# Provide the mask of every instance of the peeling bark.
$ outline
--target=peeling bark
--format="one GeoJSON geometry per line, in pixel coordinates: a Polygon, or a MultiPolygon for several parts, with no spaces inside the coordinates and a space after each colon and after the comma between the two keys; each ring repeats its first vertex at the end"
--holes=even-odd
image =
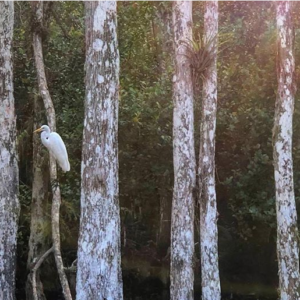
{"type": "Polygon", "coordinates": [[[119,66],[119,56],[117,40],[117,24],[116,1],[96,1],[94,2],[85,2],[86,26],[86,61],[85,65],[86,75],[85,81],[86,87],[82,158],[81,177],[82,182],[81,189],[81,206],[80,229],[78,248],[77,277],[77,284],[76,288],[78,300],[101,300],[105,299],[114,300],[123,300],[122,288],[120,240],[120,221],[118,179],[118,143],[117,139],[118,129],[119,66]]]}
{"type": "Polygon", "coordinates": [[[218,39],[216,37],[218,33],[218,1],[205,2],[204,27],[204,43],[210,43],[209,51],[213,53],[213,60],[206,72],[203,82],[202,116],[201,115],[200,136],[199,171],[200,231],[200,246],[201,268],[202,290],[202,300],[217,300],[221,298],[220,284],[218,262],[218,239],[217,216],[217,204],[215,184],[215,139],[216,123],[217,101],[217,47],[218,39]]]}
{"type": "Polygon", "coordinates": [[[17,233],[19,213],[20,207],[18,197],[18,167],[16,145],[16,126],[14,102],[13,91],[12,49],[12,43],[14,20],[14,3],[7,1],[0,1],[0,90],[0,118],[1,122],[0,133],[0,242],[0,299],[12,300],[15,299],[15,270],[17,233]]]}
{"type": "Polygon", "coordinates": [[[273,132],[273,142],[274,146],[273,151],[276,198],[277,226],[277,252],[279,275],[279,282],[280,296],[281,300],[292,300],[300,298],[299,289],[299,252],[298,239],[297,216],[295,201],[293,175],[292,142],[292,126],[294,106],[294,97],[296,90],[294,78],[295,65],[294,56],[294,33],[291,15],[291,3],[288,1],[281,1],[277,3],[277,41],[278,47],[277,60],[277,68],[278,88],[276,101],[275,116],[273,132]]]}
{"type": "Polygon", "coordinates": [[[171,282],[170,291],[172,300],[180,300],[184,299],[189,300],[194,298],[193,291],[194,278],[193,269],[194,241],[194,208],[193,191],[195,187],[196,174],[195,169],[194,136],[193,95],[192,77],[190,65],[186,55],[187,49],[181,45],[181,41],[189,42],[192,38],[192,2],[184,1],[175,1],[173,4],[173,15],[175,58],[175,72],[173,80],[173,149],[174,171],[174,184],[172,210],[171,225],[171,263],[170,278],[171,282]]]}
{"type": "MultiPolygon", "coordinates": [[[[33,38],[33,45],[39,90],[44,103],[48,124],[52,131],[56,131],[56,120],[54,106],[48,89],[43,58],[41,31],[43,24],[43,1],[38,1],[36,2],[31,2],[35,15],[36,26],[34,27],[33,38]]],[[[59,213],[61,201],[61,197],[60,188],[57,179],[57,171],[55,159],[49,154],[50,162],[50,179],[52,187],[52,206],[51,215],[52,237],[56,265],[64,296],[66,300],[71,300],[72,298],[67,278],[64,269],[61,253],[59,219],[59,213]]]]}

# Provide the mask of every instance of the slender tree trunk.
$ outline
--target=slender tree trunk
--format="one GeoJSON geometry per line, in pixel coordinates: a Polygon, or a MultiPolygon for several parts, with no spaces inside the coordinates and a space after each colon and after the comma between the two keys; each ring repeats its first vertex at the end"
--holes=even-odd
{"type": "Polygon", "coordinates": [[[199,170],[200,220],[200,235],[202,292],[202,300],[217,300],[221,298],[218,262],[218,239],[217,216],[217,204],[215,184],[215,139],[216,123],[217,101],[217,55],[218,13],[218,1],[205,2],[204,27],[204,43],[210,44],[209,50],[213,58],[212,62],[206,72],[203,82],[202,117],[201,116],[200,135],[199,170]]]}
{"type": "MultiPolygon", "coordinates": [[[[49,181],[49,174],[46,157],[42,153],[42,145],[40,141],[40,137],[37,135],[33,135],[33,175],[32,192],[31,215],[31,220],[29,244],[29,250],[27,264],[28,271],[30,271],[37,260],[47,249],[45,233],[45,225],[48,220],[46,216],[46,211],[48,199],[49,181]]],[[[34,117],[33,128],[38,128],[42,122],[42,110],[43,106],[41,98],[38,96],[34,96],[34,117]]],[[[26,285],[26,299],[29,300],[33,299],[32,280],[32,273],[30,272],[26,285]]],[[[43,291],[43,285],[39,277],[39,272],[37,272],[36,281],[38,299],[44,300],[45,298],[43,291]]]]}
{"type": "Polygon", "coordinates": [[[297,217],[294,192],[292,149],[292,126],[294,106],[294,97],[296,90],[294,78],[295,63],[294,58],[294,34],[291,16],[291,3],[288,1],[277,2],[277,23],[278,63],[277,68],[278,86],[273,133],[273,142],[274,146],[273,151],[276,198],[277,224],[277,251],[279,275],[279,284],[281,300],[294,300],[300,298],[299,289],[299,253],[298,238],[297,217]]]}
{"type": "Polygon", "coordinates": [[[173,15],[175,58],[175,72],[173,80],[173,102],[174,106],[173,115],[173,149],[174,171],[174,185],[171,224],[171,284],[170,291],[172,300],[188,300],[193,299],[193,287],[194,281],[193,266],[194,244],[194,206],[193,191],[195,187],[196,174],[195,169],[194,136],[193,97],[193,90],[190,64],[186,56],[187,49],[181,43],[181,41],[189,42],[192,38],[192,2],[184,1],[175,1],[173,4],[173,15]]]}
{"type": "Polygon", "coordinates": [[[7,1],[0,1],[0,90],[0,121],[1,125],[0,130],[0,242],[0,299],[10,300],[15,299],[15,278],[16,244],[19,212],[18,187],[18,167],[16,145],[16,125],[13,91],[12,48],[11,50],[12,43],[14,20],[14,3],[7,1]]]}
{"type": "MultiPolygon", "coordinates": [[[[43,28],[43,4],[42,0],[37,2],[32,2],[32,5],[35,12],[35,26],[33,34],[33,46],[36,66],[39,89],[41,96],[42,96],[46,113],[48,124],[52,131],[56,131],[56,122],[54,106],[47,86],[43,57],[42,44],[41,31],[43,28]]],[[[60,187],[57,181],[57,171],[55,159],[49,154],[50,162],[50,177],[52,188],[52,202],[51,219],[52,233],[53,249],[56,265],[63,291],[64,296],[66,300],[72,299],[67,278],[64,269],[61,253],[59,219],[59,214],[61,199],[60,187]]]]}
{"type": "Polygon", "coordinates": [[[116,1],[97,1],[93,2],[85,2],[86,18],[86,61],[85,65],[86,75],[85,82],[86,88],[81,177],[82,181],[80,231],[78,247],[77,282],[77,300],[98,300],[108,299],[123,300],[122,286],[120,242],[120,221],[118,179],[118,143],[117,139],[118,129],[119,66],[119,56],[117,40],[117,24],[116,1]]]}

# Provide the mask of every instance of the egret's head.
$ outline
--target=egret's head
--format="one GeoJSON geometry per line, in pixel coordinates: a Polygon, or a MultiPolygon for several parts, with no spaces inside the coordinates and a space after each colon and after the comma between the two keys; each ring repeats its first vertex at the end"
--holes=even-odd
{"type": "Polygon", "coordinates": [[[46,125],[44,125],[34,131],[34,133],[35,133],[44,132],[42,131],[50,132],[50,128],[46,125]]]}

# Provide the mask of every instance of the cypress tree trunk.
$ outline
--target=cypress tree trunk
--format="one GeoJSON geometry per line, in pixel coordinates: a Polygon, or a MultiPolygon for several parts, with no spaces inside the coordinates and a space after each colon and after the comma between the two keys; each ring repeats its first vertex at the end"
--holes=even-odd
{"type": "Polygon", "coordinates": [[[218,3],[217,1],[205,2],[204,29],[204,43],[210,45],[208,49],[213,59],[204,76],[203,87],[202,113],[200,129],[200,149],[199,160],[200,220],[200,236],[202,288],[202,300],[217,300],[221,298],[219,273],[218,264],[218,239],[217,216],[217,205],[215,185],[215,139],[216,123],[217,101],[217,63],[218,3]]]}
{"type": "Polygon", "coordinates": [[[86,16],[86,62],[85,66],[86,74],[85,82],[86,87],[81,176],[82,180],[81,193],[81,206],[80,229],[78,248],[77,281],[76,291],[78,300],[98,300],[108,299],[123,300],[122,286],[120,242],[120,218],[118,190],[118,108],[119,86],[119,56],[117,40],[117,26],[116,1],[97,1],[93,2],[85,2],[86,16]]]}
{"type": "Polygon", "coordinates": [[[16,125],[13,91],[12,48],[12,43],[14,20],[14,3],[7,1],[0,1],[0,90],[0,189],[0,275],[0,299],[10,300],[15,299],[15,277],[16,245],[19,211],[20,207],[18,197],[18,167],[16,145],[16,125]]]}
{"type": "Polygon", "coordinates": [[[276,198],[277,226],[277,252],[279,275],[279,287],[281,300],[292,300],[299,299],[299,253],[298,238],[297,217],[294,192],[293,171],[292,146],[292,126],[294,106],[294,97],[296,89],[294,78],[295,63],[294,58],[294,34],[291,16],[291,3],[288,1],[277,2],[277,27],[278,61],[277,68],[278,86],[273,133],[273,142],[274,146],[273,151],[276,198]]]}
{"type": "MultiPolygon", "coordinates": [[[[42,156],[42,144],[39,135],[33,134],[33,173],[32,192],[31,215],[30,235],[29,242],[29,250],[27,264],[28,271],[31,271],[33,265],[37,260],[47,249],[45,233],[44,231],[46,222],[50,220],[46,217],[47,213],[46,209],[48,201],[49,181],[49,174],[47,160],[43,154],[42,156]]],[[[33,128],[39,128],[43,121],[42,114],[43,105],[40,96],[34,96],[34,117],[33,128]]],[[[33,299],[32,280],[32,272],[29,273],[26,285],[26,299],[29,300],[33,299]]],[[[38,299],[42,300],[46,299],[43,292],[43,285],[37,272],[37,279],[36,277],[38,299]]]]}
{"type": "Polygon", "coordinates": [[[193,191],[195,187],[196,174],[195,169],[194,136],[193,97],[193,90],[190,64],[186,56],[187,52],[187,48],[182,45],[181,41],[189,42],[192,38],[192,2],[184,1],[175,1],[173,6],[174,43],[175,49],[175,72],[173,80],[173,102],[174,106],[173,115],[173,149],[174,171],[174,184],[172,210],[171,225],[171,271],[170,277],[171,282],[170,291],[172,300],[188,300],[193,299],[193,286],[194,282],[193,265],[194,243],[194,208],[193,191]]]}

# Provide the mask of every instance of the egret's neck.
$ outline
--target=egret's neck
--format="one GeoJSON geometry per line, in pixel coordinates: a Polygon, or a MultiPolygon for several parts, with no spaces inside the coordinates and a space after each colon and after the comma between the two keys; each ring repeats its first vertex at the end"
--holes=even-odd
{"type": "Polygon", "coordinates": [[[46,128],[42,131],[48,134],[52,133],[51,132],[50,128],[47,126],[44,127],[46,128]]]}

